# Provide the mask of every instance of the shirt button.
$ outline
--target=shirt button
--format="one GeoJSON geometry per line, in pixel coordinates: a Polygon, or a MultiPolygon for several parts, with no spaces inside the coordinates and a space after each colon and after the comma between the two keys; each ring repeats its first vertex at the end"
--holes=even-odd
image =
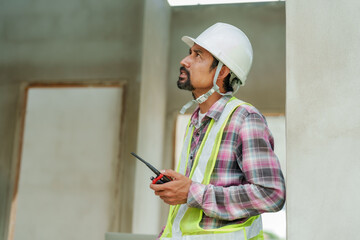
{"type": "Polygon", "coordinates": [[[198,131],[196,134],[197,138],[200,134],[198,131]]]}
{"type": "Polygon", "coordinates": [[[193,155],[190,155],[190,160],[193,160],[193,155]]]}

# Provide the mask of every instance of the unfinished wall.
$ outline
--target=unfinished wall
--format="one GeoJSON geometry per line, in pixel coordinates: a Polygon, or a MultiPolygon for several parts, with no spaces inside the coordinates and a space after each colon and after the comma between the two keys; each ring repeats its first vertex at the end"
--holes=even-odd
{"type": "MultiPolygon", "coordinates": [[[[123,143],[121,156],[127,169],[122,169],[122,177],[132,176],[136,166],[127,154],[136,147],[140,68],[141,64],[141,55],[143,0],[119,1],[112,0],[100,1],[84,1],[76,0],[54,1],[37,0],[33,1],[15,0],[0,1],[0,109],[1,114],[0,125],[0,239],[6,239],[8,224],[8,220],[14,180],[14,174],[10,170],[14,168],[16,161],[13,154],[19,149],[14,149],[15,127],[19,120],[18,100],[20,95],[20,83],[32,81],[56,82],[61,81],[69,82],[74,81],[110,79],[126,81],[125,93],[126,97],[123,143]]],[[[123,194],[125,203],[120,206],[120,215],[124,218],[131,219],[133,195],[127,193],[133,190],[132,180],[125,185],[119,185],[119,194],[123,194]]],[[[126,231],[131,231],[132,220],[117,223],[117,230],[126,231]]]]}
{"type": "MultiPolygon", "coordinates": [[[[168,65],[167,65],[169,42],[170,10],[167,1],[151,0],[145,1],[144,23],[141,78],[141,88],[138,138],[137,153],[147,161],[160,170],[164,168],[162,166],[163,158],[163,149],[169,146],[164,141],[166,101],[166,81],[168,65]]],[[[144,164],[132,157],[137,162],[135,176],[133,226],[133,233],[148,234],[154,234],[159,233],[161,227],[158,216],[160,215],[160,205],[161,201],[149,187],[150,181],[150,177],[155,175],[144,164]]]]}
{"type": "Polygon", "coordinates": [[[288,0],[286,4],[287,18],[287,89],[286,93],[287,141],[287,204],[288,240],[317,239],[321,240],[336,239],[359,239],[358,229],[360,220],[359,211],[357,207],[360,201],[360,195],[359,188],[360,182],[359,173],[360,165],[358,148],[360,144],[360,97],[360,70],[358,66],[360,61],[360,48],[359,41],[360,37],[359,18],[360,2],[356,0],[344,1],[310,0],[299,1],[295,0],[288,0]]]}

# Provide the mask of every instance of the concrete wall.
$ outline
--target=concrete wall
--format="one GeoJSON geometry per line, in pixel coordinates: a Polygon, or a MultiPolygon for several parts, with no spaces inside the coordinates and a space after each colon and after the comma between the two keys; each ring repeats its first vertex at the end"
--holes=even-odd
{"type": "Polygon", "coordinates": [[[286,27],[287,35],[287,89],[286,93],[287,141],[287,206],[288,240],[321,239],[359,239],[358,229],[360,220],[360,213],[357,207],[360,201],[360,194],[359,190],[360,182],[359,173],[360,165],[358,148],[360,144],[360,84],[359,77],[360,47],[359,43],[360,37],[359,19],[360,2],[356,0],[343,1],[309,0],[300,1],[294,0],[288,0],[286,4],[287,23],[286,27]]]}
{"type": "MultiPolygon", "coordinates": [[[[109,79],[114,80],[122,80],[127,83],[125,87],[124,130],[122,150],[121,154],[122,164],[121,176],[125,179],[134,175],[135,167],[134,161],[128,157],[128,153],[136,148],[138,107],[139,99],[143,13],[143,0],[119,1],[114,0],[96,1],[92,0],[88,1],[72,0],[58,1],[52,0],[48,1],[40,0],[31,1],[17,0],[6,0],[0,2],[0,124],[0,238],[4,240],[7,234],[12,191],[14,184],[14,171],[17,160],[14,156],[19,151],[16,147],[16,127],[20,119],[18,104],[20,96],[20,83],[33,81],[54,82],[65,82],[109,79]]],[[[133,195],[128,193],[133,190],[133,181],[129,181],[125,184],[119,184],[119,194],[123,194],[123,200],[120,204],[119,218],[131,220],[118,222],[116,229],[120,231],[131,231],[131,226],[133,195]]]]}
{"type": "MultiPolygon", "coordinates": [[[[169,43],[170,9],[166,1],[152,0],[146,0],[145,4],[142,59],[141,85],[138,142],[137,149],[137,153],[142,157],[160,170],[162,169],[163,149],[168,147],[164,140],[166,100],[166,92],[167,63],[169,43]]],[[[154,195],[153,191],[149,188],[150,180],[150,176],[154,176],[154,173],[139,161],[134,159],[137,163],[135,176],[133,225],[132,232],[139,234],[155,234],[159,232],[162,226],[158,220],[160,213],[160,206],[161,200],[154,195]]]]}
{"type": "MultiPolygon", "coordinates": [[[[357,224],[360,219],[356,207],[360,199],[357,189],[360,181],[356,174],[360,168],[356,148],[359,144],[359,91],[360,87],[358,79],[360,73],[357,64],[360,60],[359,48],[360,30],[358,26],[360,3],[355,0],[346,1],[306,0],[302,1],[288,0],[286,4],[287,72],[287,139],[288,239],[357,239],[357,224]]],[[[66,81],[96,79],[122,79],[127,82],[124,127],[125,132],[122,156],[124,163],[121,174],[125,179],[135,175],[135,164],[133,159],[128,157],[128,153],[136,148],[140,81],[147,77],[141,74],[149,71],[141,67],[142,59],[142,47],[142,40],[151,37],[149,32],[143,39],[143,0],[121,1],[80,1],[8,0],[0,2],[0,159],[0,236],[4,239],[7,233],[8,219],[14,176],[11,170],[16,162],[16,128],[20,118],[18,105],[21,81],[66,81]]],[[[241,98],[252,103],[264,112],[283,112],[285,103],[285,54],[284,3],[254,4],[182,7],[172,9],[167,91],[166,122],[163,167],[171,167],[172,132],[175,115],[182,105],[191,98],[190,94],[176,90],[176,82],[180,59],[187,54],[188,48],[179,40],[185,34],[196,36],[206,27],[217,21],[233,23],[245,31],[253,43],[255,56],[254,65],[246,85],[239,94],[241,98]]],[[[128,232],[132,230],[133,194],[134,185],[128,180],[126,185],[121,185],[118,193],[123,195],[119,219],[130,219],[118,223],[119,231],[128,232]]],[[[168,17],[162,11],[158,11],[159,19],[152,19],[152,24],[168,17]]],[[[162,29],[166,29],[166,22],[161,22],[162,29]]],[[[166,36],[162,35],[161,42],[166,41],[166,36]]],[[[158,30],[158,34],[165,34],[164,30],[158,30]]]]}

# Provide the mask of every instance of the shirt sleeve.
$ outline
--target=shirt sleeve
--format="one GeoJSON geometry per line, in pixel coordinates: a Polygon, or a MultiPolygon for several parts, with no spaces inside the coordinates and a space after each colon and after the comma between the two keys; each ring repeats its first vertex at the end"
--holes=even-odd
{"type": "Polygon", "coordinates": [[[195,182],[192,183],[189,190],[187,203],[189,207],[201,208],[207,216],[230,221],[257,215],[266,212],[273,212],[281,210],[285,202],[285,183],[278,159],[273,150],[273,139],[271,134],[263,117],[257,113],[251,113],[246,116],[239,129],[238,138],[238,150],[237,162],[244,176],[244,183],[234,186],[225,187],[210,185],[205,185],[195,182]]]}

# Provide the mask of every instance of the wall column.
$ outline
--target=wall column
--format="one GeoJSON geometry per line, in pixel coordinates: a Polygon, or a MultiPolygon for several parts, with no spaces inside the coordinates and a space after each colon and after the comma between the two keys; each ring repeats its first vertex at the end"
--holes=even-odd
{"type": "MultiPolygon", "coordinates": [[[[139,116],[139,125],[137,153],[157,168],[162,169],[162,164],[164,140],[166,100],[166,83],[169,41],[170,11],[167,1],[163,0],[145,0],[142,59],[141,82],[141,94],[139,116]]],[[[160,232],[161,228],[159,221],[160,209],[161,200],[157,198],[149,187],[150,181],[149,177],[154,175],[144,164],[134,159],[137,162],[136,167],[133,224],[133,233],[146,234],[155,234],[160,232]]]]}
{"type": "Polygon", "coordinates": [[[360,4],[358,0],[341,1],[315,0],[286,0],[287,64],[286,114],[287,122],[287,214],[288,240],[321,239],[359,239],[358,227],[360,220],[358,205],[360,201],[360,179],[359,175],[360,165],[359,149],[360,143],[360,70],[359,66],[360,58],[360,40],[359,14],[360,4]]]}

